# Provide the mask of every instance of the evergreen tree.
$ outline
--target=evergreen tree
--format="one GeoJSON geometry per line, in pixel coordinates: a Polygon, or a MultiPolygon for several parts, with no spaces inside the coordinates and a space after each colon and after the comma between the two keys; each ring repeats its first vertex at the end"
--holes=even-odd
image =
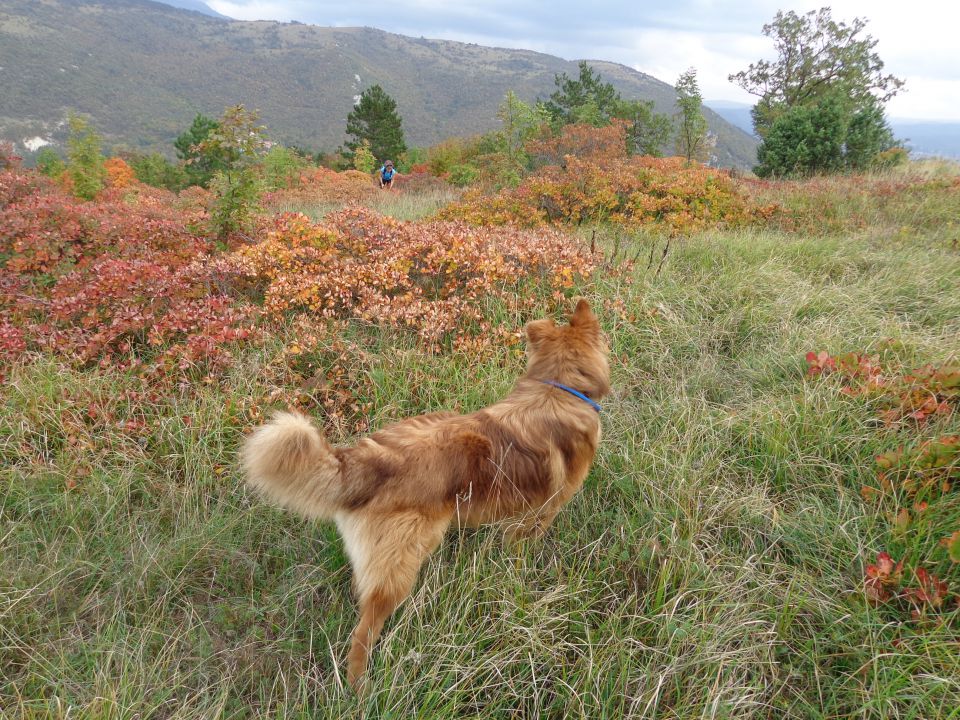
{"type": "Polygon", "coordinates": [[[370,150],[379,162],[397,158],[406,151],[401,117],[397,114],[395,101],[378,85],[374,85],[362,92],[359,100],[347,118],[346,134],[351,137],[345,144],[346,150],[345,154],[352,161],[353,155],[365,140],[369,144],[370,150]]]}
{"type": "Polygon", "coordinates": [[[626,138],[628,152],[633,155],[648,155],[659,157],[670,141],[673,130],[673,125],[670,118],[666,115],[655,112],[653,101],[621,101],[615,112],[616,117],[627,121],[626,138]]]}
{"type": "Polygon", "coordinates": [[[758,150],[759,165],[754,170],[761,177],[800,176],[849,170],[863,170],[872,167],[880,154],[896,146],[892,132],[887,124],[879,101],[875,101],[851,116],[848,111],[848,98],[838,95],[823,96],[817,103],[796,106],[779,115],[770,127],[758,150]]]}
{"type": "Polygon", "coordinates": [[[214,174],[227,168],[236,158],[231,156],[226,150],[217,145],[203,145],[210,135],[219,129],[219,123],[215,120],[198,113],[188,130],[178,136],[174,142],[178,158],[184,161],[190,184],[207,187],[214,174]]]}
{"type": "Polygon", "coordinates": [[[797,106],[780,115],[769,128],[766,138],[758,149],[758,166],[753,169],[759,177],[802,175],[839,170],[843,164],[843,139],[846,134],[846,119],[842,104],[837,98],[827,97],[817,104],[797,106]]]}
{"type": "Polygon", "coordinates": [[[868,169],[876,163],[879,155],[898,146],[891,129],[887,123],[881,102],[873,97],[850,119],[845,139],[844,163],[847,168],[855,170],[868,169]]]}
{"type": "Polygon", "coordinates": [[[601,77],[586,61],[579,61],[579,78],[573,80],[564,73],[555,76],[555,84],[558,88],[544,105],[555,125],[582,123],[600,127],[609,124],[621,101],[620,95],[611,84],[602,82],[601,77]]]}
{"type": "Polygon", "coordinates": [[[696,159],[703,159],[708,146],[707,139],[707,123],[702,110],[703,103],[696,77],[696,71],[693,67],[680,75],[675,88],[677,95],[676,103],[679,110],[677,114],[677,124],[676,147],[679,154],[684,156],[689,161],[696,159]]]}

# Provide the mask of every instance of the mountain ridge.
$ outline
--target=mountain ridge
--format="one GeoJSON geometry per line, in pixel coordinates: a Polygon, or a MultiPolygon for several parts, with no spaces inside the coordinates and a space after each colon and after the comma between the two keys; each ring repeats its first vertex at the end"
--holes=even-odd
{"type": "MultiPolygon", "coordinates": [[[[550,96],[556,73],[578,74],[576,62],[537,52],[397,35],[373,28],[332,28],[296,23],[220,19],[149,0],[0,0],[0,96],[0,136],[26,148],[26,140],[62,142],[65,132],[63,121],[68,109],[88,114],[110,145],[172,153],[171,141],[188,126],[196,112],[218,117],[225,106],[241,103],[258,110],[273,139],[313,149],[335,149],[343,140],[346,117],[362,89],[379,83],[397,102],[409,145],[427,145],[449,137],[475,134],[497,128],[496,109],[508,89],[527,101],[550,96]]],[[[652,99],[660,112],[673,112],[673,87],[615,62],[590,61],[606,81],[613,83],[625,98],[652,99]]],[[[747,166],[754,162],[755,140],[707,109],[709,127],[718,135],[717,164],[747,166]]]]}

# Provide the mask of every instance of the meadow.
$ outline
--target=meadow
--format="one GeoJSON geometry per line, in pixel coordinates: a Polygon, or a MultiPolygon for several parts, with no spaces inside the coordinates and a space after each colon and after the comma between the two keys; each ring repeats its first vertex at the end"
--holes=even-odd
{"type": "Polygon", "coordinates": [[[252,231],[220,241],[205,230],[208,196],[197,188],[175,194],[117,178],[95,201],[81,202],[8,156],[0,162],[0,405],[0,716],[14,718],[330,718],[353,717],[960,718],[960,174],[955,166],[928,162],[868,175],[777,182],[742,179],[671,159],[585,163],[577,173],[543,173],[498,193],[460,192],[424,179],[388,197],[342,175],[316,174],[267,199],[252,231]],[[311,414],[336,444],[416,412],[477,409],[505,395],[524,366],[521,326],[538,317],[564,318],[578,295],[590,298],[612,347],[613,394],[603,403],[603,441],[586,485],[541,541],[507,546],[497,528],[451,532],[425,567],[413,596],[389,621],[371,666],[371,693],[358,700],[345,685],[343,659],[355,618],[346,559],[336,531],[269,507],[245,489],[235,455],[243,434],[276,408],[295,407],[311,414]]]}

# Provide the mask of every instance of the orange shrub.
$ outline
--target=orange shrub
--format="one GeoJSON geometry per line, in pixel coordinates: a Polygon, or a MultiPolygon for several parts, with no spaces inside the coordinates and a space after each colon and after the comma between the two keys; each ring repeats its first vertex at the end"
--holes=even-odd
{"type": "Polygon", "coordinates": [[[262,199],[264,207],[273,209],[299,204],[343,204],[351,202],[361,201],[373,194],[376,188],[372,177],[355,169],[339,172],[323,167],[305,169],[300,173],[298,181],[291,187],[278,190],[265,194],[262,199]]]}
{"type": "Polygon", "coordinates": [[[626,122],[617,120],[603,128],[580,124],[564,125],[555,136],[541,139],[535,139],[528,142],[525,149],[536,165],[561,165],[568,157],[575,157],[582,161],[592,161],[600,163],[627,159],[626,136],[626,122]]]}
{"type": "Polygon", "coordinates": [[[689,164],[680,158],[664,158],[640,157],[603,163],[567,156],[565,168],[554,166],[543,168],[535,175],[528,177],[516,188],[503,190],[491,198],[475,192],[467,194],[463,202],[453,204],[438,212],[437,219],[459,219],[475,225],[515,225],[523,227],[535,227],[551,223],[575,223],[604,221],[659,228],[673,235],[683,235],[713,227],[734,227],[744,225],[765,217],[766,210],[750,203],[728,174],[697,164],[689,164]]]}
{"type": "Polygon", "coordinates": [[[265,309],[276,315],[306,312],[329,318],[361,318],[372,322],[414,329],[422,338],[435,345],[443,337],[463,339],[477,330],[490,330],[483,320],[481,303],[490,296],[520,307],[536,302],[530,291],[520,287],[532,283],[548,293],[558,293],[594,270],[596,259],[568,237],[557,232],[526,232],[515,229],[492,231],[454,223],[403,223],[355,206],[327,218],[323,225],[315,225],[302,215],[278,216],[263,242],[236,251],[228,261],[234,273],[254,284],[263,293],[265,309]]]}
{"type": "Polygon", "coordinates": [[[210,255],[215,249],[212,242],[190,229],[203,217],[202,209],[178,207],[174,194],[137,183],[125,188],[109,187],[91,202],[80,202],[38,174],[12,167],[0,172],[0,260],[4,267],[0,279],[0,306],[4,319],[0,332],[0,359],[8,360],[28,350],[41,350],[83,362],[135,353],[139,359],[149,347],[160,364],[185,367],[197,362],[220,363],[230,356],[225,343],[251,336],[252,307],[217,290],[210,255]]]}
{"type": "Polygon", "coordinates": [[[107,175],[107,186],[114,188],[124,188],[137,181],[133,170],[122,158],[116,157],[111,157],[103,164],[107,175]]]}

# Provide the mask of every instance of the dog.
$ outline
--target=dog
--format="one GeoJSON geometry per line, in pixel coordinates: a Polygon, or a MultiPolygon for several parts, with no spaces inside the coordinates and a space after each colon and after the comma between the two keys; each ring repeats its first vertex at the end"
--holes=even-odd
{"type": "Polygon", "coordinates": [[[348,683],[361,693],[369,656],[389,616],[409,596],[424,560],[437,548],[450,525],[472,526],[505,521],[509,538],[535,537],[546,531],[561,508],[580,490],[593,460],[601,434],[598,400],[610,392],[608,348],[597,319],[586,300],[580,300],[567,325],[558,326],[549,318],[526,324],[527,368],[506,399],[466,416],[451,412],[435,412],[407,419],[373,433],[351,447],[331,447],[318,429],[304,415],[280,412],[245,439],[242,461],[249,485],[272,501],[309,518],[335,521],[353,570],[360,613],[348,657],[348,683]]]}

